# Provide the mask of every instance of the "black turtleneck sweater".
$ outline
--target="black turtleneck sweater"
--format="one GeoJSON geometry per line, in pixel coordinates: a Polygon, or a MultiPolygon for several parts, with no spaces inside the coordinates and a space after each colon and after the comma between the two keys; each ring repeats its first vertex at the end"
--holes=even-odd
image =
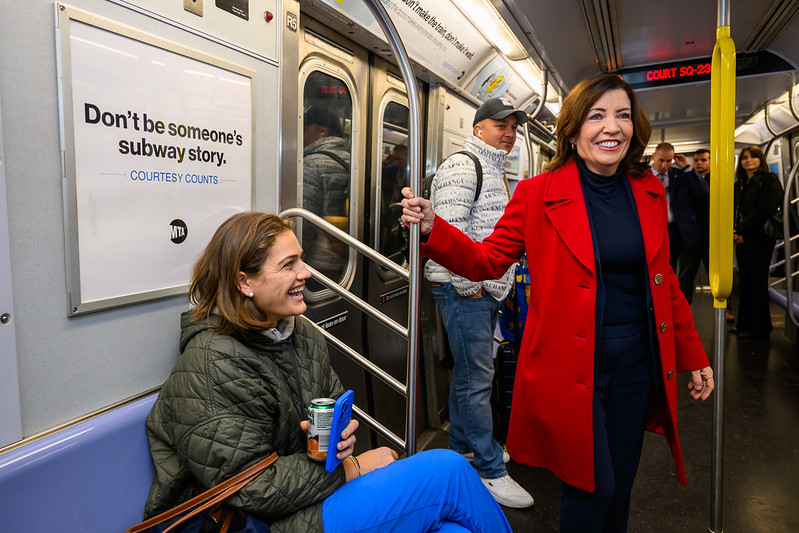
{"type": "Polygon", "coordinates": [[[582,159],[578,158],[577,162],[592,231],[599,272],[604,289],[603,327],[635,323],[646,319],[646,264],[644,244],[629,185],[621,169],[611,176],[602,176],[589,170],[582,159]]]}

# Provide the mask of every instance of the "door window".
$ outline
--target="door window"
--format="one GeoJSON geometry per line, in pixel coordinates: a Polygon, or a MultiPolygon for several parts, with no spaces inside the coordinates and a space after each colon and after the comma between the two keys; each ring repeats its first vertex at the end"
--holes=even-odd
{"type": "MultiPolygon", "coordinates": [[[[306,77],[303,89],[303,119],[302,196],[302,207],[323,218],[345,232],[349,233],[350,219],[350,200],[352,173],[351,146],[353,107],[349,88],[345,81],[326,72],[314,71],[306,77]]],[[[333,280],[343,284],[348,272],[350,253],[348,246],[306,221],[302,231],[302,244],[305,254],[305,262],[333,280]]],[[[320,286],[314,284],[310,290],[321,290],[320,286]]]]}
{"type": "Polygon", "coordinates": [[[401,189],[409,184],[408,138],[409,120],[409,106],[393,101],[388,101],[383,107],[380,144],[381,164],[378,168],[377,195],[378,215],[377,219],[376,246],[377,251],[399,264],[404,264],[408,244],[400,231],[399,218],[402,213],[401,198],[401,189]]]}

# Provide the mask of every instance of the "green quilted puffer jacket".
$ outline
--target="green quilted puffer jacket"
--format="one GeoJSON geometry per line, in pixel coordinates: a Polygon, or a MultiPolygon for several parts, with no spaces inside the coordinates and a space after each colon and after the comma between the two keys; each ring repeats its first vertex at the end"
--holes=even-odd
{"type": "Polygon", "coordinates": [[[163,387],[145,423],[156,473],[145,508],[146,517],[162,512],[227,479],[275,451],[281,458],[227,502],[267,521],[274,533],[323,531],[321,502],[346,482],[342,466],[329,475],[324,469],[324,464],[311,461],[306,457],[306,436],[300,427],[300,421],[306,419],[306,408],[314,397],[339,397],[344,391],[330,364],[325,340],[304,317],[296,316],[294,331],[287,340],[275,343],[263,336],[244,343],[230,336],[212,334],[219,318],[213,315],[208,322],[194,323],[188,312],[181,316],[180,358],[163,387]]]}

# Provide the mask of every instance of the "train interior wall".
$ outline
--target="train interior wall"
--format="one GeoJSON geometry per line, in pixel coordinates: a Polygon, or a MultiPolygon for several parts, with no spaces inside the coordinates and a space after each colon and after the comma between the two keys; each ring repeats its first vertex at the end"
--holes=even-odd
{"type": "MultiPolygon", "coordinates": [[[[14,327],[23,436],[28,436],[160,386],[178,357],[177,338],[180,313],[188,308],[185,295],[68,318],[64,203],[59,111],[59,85],[56,46],[56,5],[51,0],[33,0],[18,10],[5,2],[0,19],[0,89],[8,218],[8,229],[14,309],[8,327],[14,327]]],[[[279,93],[278,43],[272,42],[272,58],[245,53],[136,9],[133,3],[92,0],[77,0],[69,5],[149,34],[156,35],[181,47],[242,66],[254,72],[256,89],[253,112],[252,201],[253,209],[275,212],[278,208],[279,130],[273,126],[281,120],[281,107],[272,104],[279,93]]],[[[130,273],[123,270],[106,273],[123,285],[130,273]]],[[[188,22],[195,16],[180,9],[173,15],[188,22]]],[[[274,7],[275,2],[252,2],[254,8],[274,7]]],[[[171,5],[150,2],[152,9],[172,9],[171,5]]],[[[215,31],[212,21],[205,30],[215,31]]]]}

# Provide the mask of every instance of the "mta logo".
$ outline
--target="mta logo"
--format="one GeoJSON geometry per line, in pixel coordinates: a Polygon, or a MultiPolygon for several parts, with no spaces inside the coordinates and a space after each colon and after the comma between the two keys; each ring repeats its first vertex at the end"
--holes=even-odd
{"type": "Polygon", "coordinates": [[[175,219],[170,222],[171,232],[170,238],[173,243],[178,244],[182,243],[186,240],[188,231],[185,222],[179,219],[175,219]]]}

